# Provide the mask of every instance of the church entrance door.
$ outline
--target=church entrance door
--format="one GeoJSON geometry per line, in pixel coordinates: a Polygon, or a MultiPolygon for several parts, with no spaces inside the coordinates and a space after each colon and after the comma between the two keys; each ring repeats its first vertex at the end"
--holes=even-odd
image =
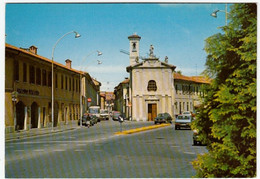
{"type": "Polygon", "coordinates": [[[148,121],[154,121],[154,119],[157,115],[157,104],[148,104],[148,121]]]}

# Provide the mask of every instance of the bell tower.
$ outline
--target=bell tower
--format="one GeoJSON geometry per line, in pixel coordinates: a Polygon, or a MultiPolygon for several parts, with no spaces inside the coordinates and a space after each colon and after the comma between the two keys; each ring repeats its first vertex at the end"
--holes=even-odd
{"type": "Polygon", "coordinates": [[[141,37],[139,36],[135,33],[134,34],[128,37],[130,45],[129,57],[130,59],[130,65],[134,65],[134,64],[138,63],[139,57],[139,44],[141,37]]]}

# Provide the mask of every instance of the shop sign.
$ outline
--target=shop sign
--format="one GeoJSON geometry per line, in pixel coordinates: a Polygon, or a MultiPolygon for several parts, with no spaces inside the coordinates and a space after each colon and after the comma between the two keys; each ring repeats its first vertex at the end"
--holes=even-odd
{"type": "Polygon", "coordinates": [[[26,94],[35,95],[39,95],[39,91],[35,90],[31,90],[23,89],[18,88],[17,91],[19,94],[26,94]]]}

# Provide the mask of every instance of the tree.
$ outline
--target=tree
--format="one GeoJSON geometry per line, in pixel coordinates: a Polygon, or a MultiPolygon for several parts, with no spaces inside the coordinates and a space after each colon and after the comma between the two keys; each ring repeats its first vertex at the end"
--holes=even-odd
{"type": "Polygon", "coordinates": [[[207,53],[206,69],[203,74],[213,78],[212,82],[209,86],[205,86],[207,93],[204,99],[203,104],[200,108],[197,118],[192,125],[199,131],[199,137],[203,142],[207,144],[208,153],[199,156],[192,164],[197,172],[196,177],[256,177],[256,62],[257,56],[256,52],[257,42],[257,9],[256,4],[250,3],[244,3],[242,4],[235,4],[231,6],[229,16],[230,23],[226,26],[222,27],[224,34],[216,34],[206,39],[205,50],[207,53]]]}

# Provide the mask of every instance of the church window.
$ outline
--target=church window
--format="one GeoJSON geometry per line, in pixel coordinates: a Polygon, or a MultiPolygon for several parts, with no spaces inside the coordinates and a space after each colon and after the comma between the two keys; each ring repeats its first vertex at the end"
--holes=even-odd
{"type": "Polygon", "coordinates": [[[147,90],[150,91],[157,91],[157,89],[156,82],[154,80],[150,80],[148,83],[147,90]]]}
{"type": "Polygon", "coordinates": [[[135,52],[136,52],[136,42],[133,42],[132,47],[132,51],[135,52]]]}

